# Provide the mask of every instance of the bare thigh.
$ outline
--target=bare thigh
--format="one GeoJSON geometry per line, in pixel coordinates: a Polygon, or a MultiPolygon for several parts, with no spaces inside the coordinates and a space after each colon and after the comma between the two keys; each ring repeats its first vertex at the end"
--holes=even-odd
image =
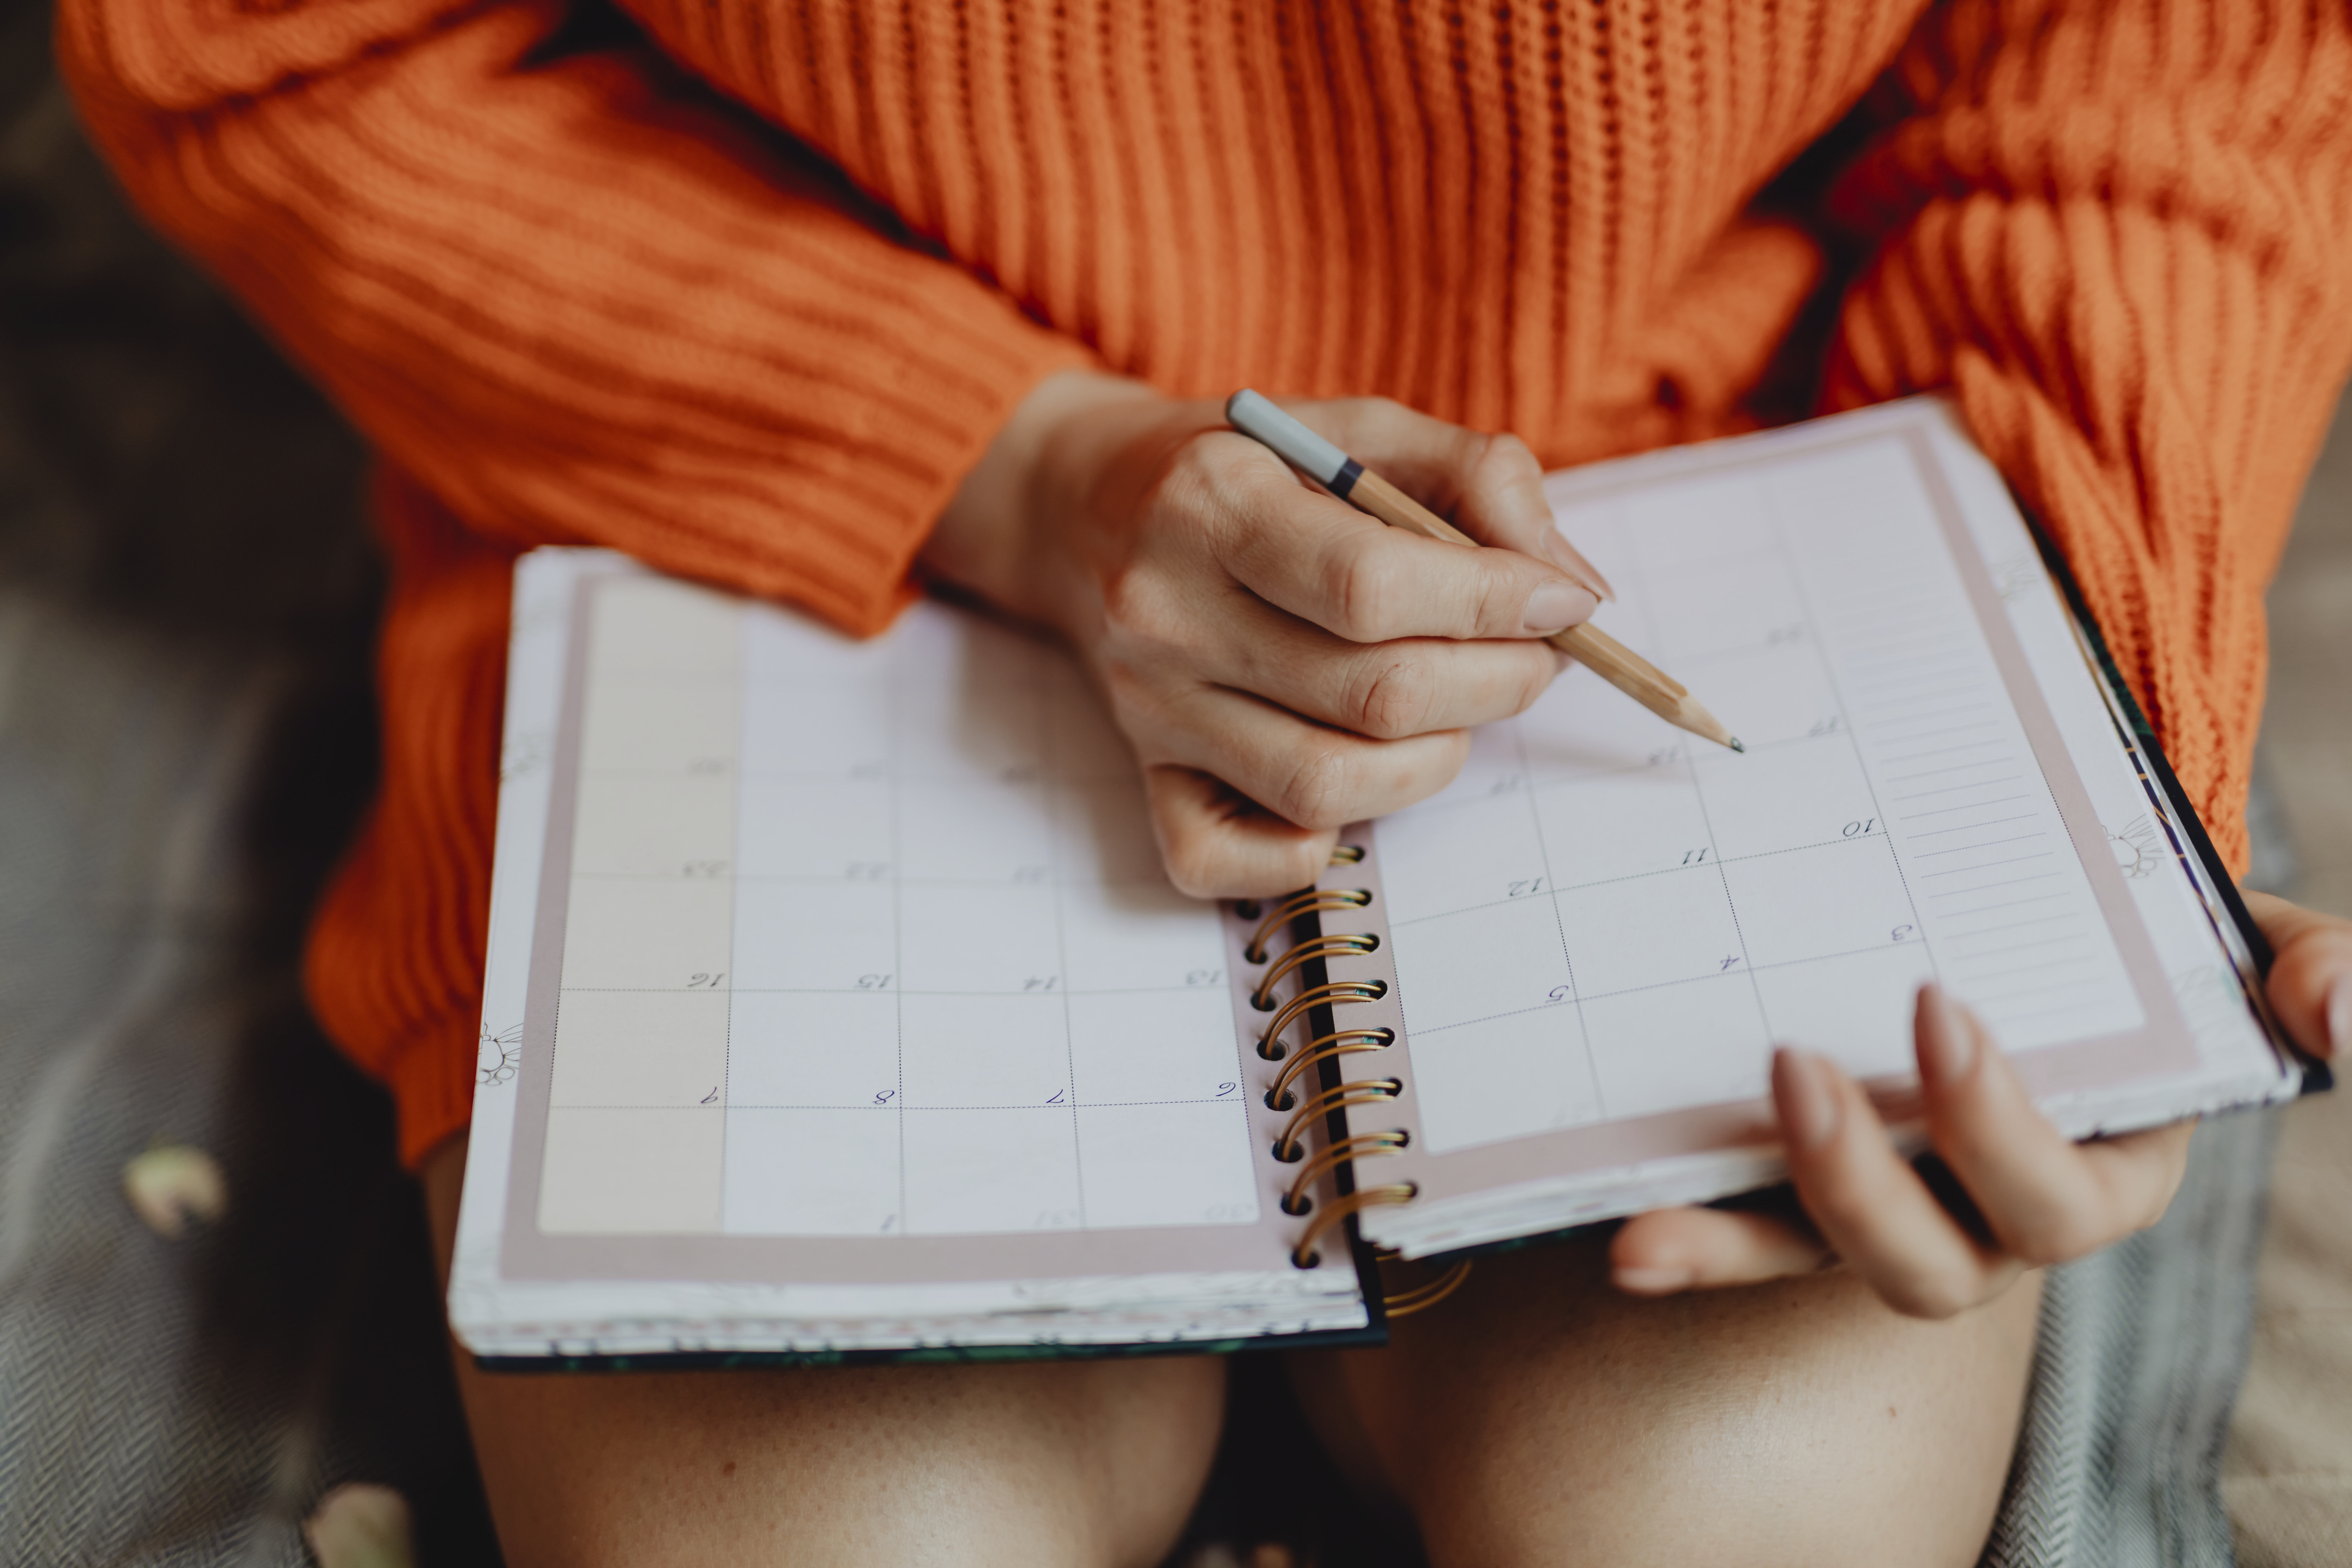
{"type": "MultiPolygon", "coordinates": [[[[1172,1544],[1205,1478],[1223,1414],[1224,1364],[1206,1357],[961,1367],[895,1367],[581,1375],[483,1373],[460,1352],[457,1380],[506,1559],[513,1567],[694,1564],[1153,1564],[1172,1544]]],[[[446,1274],[464,1163],[462,1139],[438,1151],[424,1173],[436,1247],[446,1274]]]]}
{"type": "Polygon", "coordinates": [[[1997,1510],[2020,1419],[2038,1314],[2038,1276],[1988,1307],[1939,1324],[1898,1317],[1845,1272],[1663,1300],[1633,1300],[1609,1286],[1601,1247],[1577,1243],[1485,1258],[1459,1294],[1398,1324],[1388,1349],[1296,1354],[1291,1375],[1323,1440],[1370,1494],[1413,1515],[1435,1564],[1639,1563],[1963,1565],[1975,1563],[1997,1510]]]}

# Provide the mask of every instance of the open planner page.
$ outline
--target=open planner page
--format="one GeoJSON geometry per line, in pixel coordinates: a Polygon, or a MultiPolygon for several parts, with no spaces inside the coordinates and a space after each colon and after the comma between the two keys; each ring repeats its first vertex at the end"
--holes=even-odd
{"type": "Polygon", "coordinates": [[[1176,895],[1161,871],[1130,752],[1061,654],[976,616],[925,603],[884,638],[860,643],[801,616],[659,577],[604,552],[536,552],[520,566],[480,1079],[450,1300],[457,1332],[482,1356],[794,1352],[1218,1340],[1362,1329],[1368,1315],[1351,1267],[1293,1268],[1294,1234],[1244,1066],[1249,1018],[1228,982],[1227,933],[1215,907],[1176,895]]]}
{"type": "Polygon", "coordinates": [[[1341,1010],[1344,1026],[1396,1027],[1403,1048],[1347,1058],[1350,1078],[1398,1077],[1397,1102],[1350,1111],[1353,1131],[1397,1126],[1412,1142],[1358,1179],[1417,1183],[1415,1201],[1366,1213],[1364,1236],[1416,1256],[1757,1185],[1780,1171],[1767,1094],[1771,1047],[1787,1042],[1831,1054],[1906,1113],[1915,991],[1935,978],[1984,1016],[2049,1111],[2078,1135],[2293,1093],[2300,1079],[2257,1016],[2248,956],[2173,808],[2144,773],[2013,501],[1940,401],[1919,400],[1790,429],[1556,475],[1549,490],[1563,528],[1618,589],[1597,623],[1681,679],[1746,743],[1738,755],[1672,728],[1578,668],[1523,717],[1477,731],[1468,765],[1437,797],[1351,833],[1369,857],[1325,881],[1378,889],[1370,909],[1325,916],[1322,929],[1378,931],[1381,953],[1332,961],[1331,974],[1392,976],[1390,998],[1341,1010]]]}

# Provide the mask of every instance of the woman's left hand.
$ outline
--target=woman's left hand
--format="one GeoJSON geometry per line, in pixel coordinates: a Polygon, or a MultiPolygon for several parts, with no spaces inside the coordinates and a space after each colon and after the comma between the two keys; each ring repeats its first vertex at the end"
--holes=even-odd
{"type": "MultiPolygon", "coordinates": [[[[1864,1089],[1824,1057],[1783,1047],[1773,1061],[1772,1092],[1787,1145],[1792,1183],[1810,1223],[1755,1213],[1702,1208],[1655,1210],[1627,1222],[1612,1245],[1615,1283],[1633,1294],[1658,1295],[1808,1273],[1839,1262],[1858,1271],[1895,1310],[1927,1319],[1947,1317],[1999,1296],[2023,1270],[2078,1258],[2156,1222],[2182,1179],[2192,1123],[2075,1144],[2042,1116],[1981,1021],[1930,984],[1920,992],[1914,1027],[1926,1121],[1931,1143],[1982,1218],[1974,1226],[1948,1210],[1893,1144],[1864,1089]]],[[[2281,1024],[2313,1056],[2332,1057],[2352,1044],[2352,925],[2259,894],[2247,900],[2277,955],[2267,987],[2281,1024]]]]}

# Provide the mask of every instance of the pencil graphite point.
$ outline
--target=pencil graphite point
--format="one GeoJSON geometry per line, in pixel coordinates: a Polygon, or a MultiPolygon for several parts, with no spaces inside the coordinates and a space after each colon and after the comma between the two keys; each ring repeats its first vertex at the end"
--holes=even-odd
{"type": "Polygon", "coordinates": [[[1729,746],[1734,752],[1744,754],[1745,751],[1744,745],[1736,736],[1729,740],[1729,746]]]}

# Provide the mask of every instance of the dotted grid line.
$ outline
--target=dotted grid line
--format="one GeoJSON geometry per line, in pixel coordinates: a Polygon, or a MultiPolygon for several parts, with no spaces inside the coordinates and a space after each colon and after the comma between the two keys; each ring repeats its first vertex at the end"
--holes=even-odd
{"type": "MultiPolygon", "coordinates": [[[[1604,1119],[1610,1114],[1592,1051],[1589,1026],[1583,1013],[1583,999],[1577,986],[1574,963],[1559,902],[1559,889],[1554,886],[1550,900],[1564,964],[1568,971],[1570,999],[1575,1006],[1580,1047],[1587,1063],[1587,1081],[1591,1089],[1598,1110],[1604,1119]]],[[[1546,886],[1552,886],[1554,875],[1527,758],[1524,732],[1514,720],[1512,731],[1520,756],[1523,790],[1545,875],[1546,886]]]]}
{"type": "MultiPolygon", "coordinates": [[[[1712,841],[1708,847],[1708,866],[1739,863],[1811,850],[1870,842],[1885,837],[1883,834],[1872,833],[1733,857],[1717,857],[1712,841]]],[[[1575,883],[1548,890],[1556,898],[1568,892],[1674,875],[1702,872],[1706,867],[1696,864],[1663,867],[1653,870],[1575,883]]],[[[1512,903],[1524,902],[1532,893],[1457,907],[1391,923],[1393,929],[1512,903]]]]}
{"type": "MultiPolygon", "coordinates": [[[[1702,824],[1707,837],[1707,855],[1716,860],[1716,874],[1732,920],[1742,968],[1748,973],[1753,999],[1768,1038],[1773,1037],[1769,1018],[1746,944],[1743,927],[1722,862],[1697,766],[1686,743],[1683,749],[1683,768],[1701,814],[1702,824]]],[[[1645,592],[1640,601],[1640,609],[1654,647],[1664,648],[1664,640],[1652,615],[1649,596],[1645,592]]],[[[1646,584],[1646,557],[1638,533],[1627,541],[1630,551],[1641,563],[1643,577],[1646,584]]],[[[1775,534],[1773,553],[1782,557],[1777,563],[1794,579],[1794,571],[1775,534]]],[[[1805,640],[1819,660],[1818,636],[1809,636],[1805,640]]],[[[1556,889],[1553,897],[1556,910],[1559,893],[1556,889]]]]}
{"type": "MultiPolygon", "coordinates": [[[[1861,948],[1748,966],[1752,973],[1771,972],[1923,945],[1907,941],[1900,943],[1875,943],[1861,948]]],[[[1573,998],[1578,1001],[1601,1001],[1632,994],[1703,984],[1730,978],[1729,973],[1722,971],[1630,986],[1573,998]]],[[[1421,1037],[1564,1005],[1572,998],[1564,997],[1559,1002],[1546,1002],[1436,1026],[1425,1026],[1416,1032],[1421,1037]]]]}

